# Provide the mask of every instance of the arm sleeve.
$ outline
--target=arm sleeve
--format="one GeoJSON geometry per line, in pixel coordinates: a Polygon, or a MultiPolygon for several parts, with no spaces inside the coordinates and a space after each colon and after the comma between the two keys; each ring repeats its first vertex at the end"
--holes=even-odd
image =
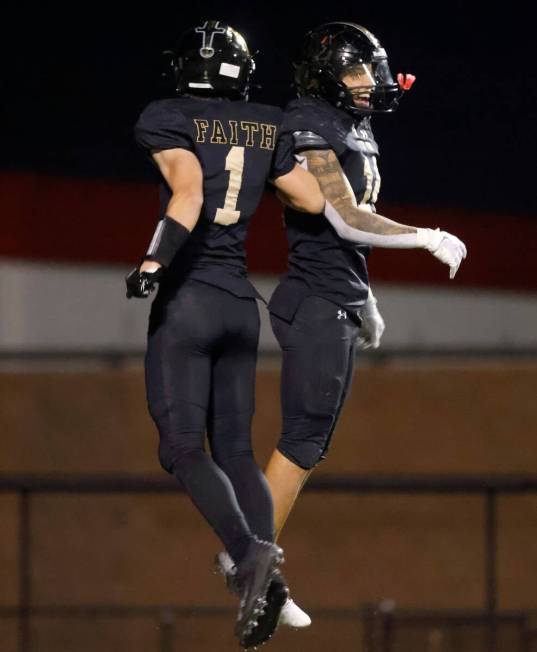
{"type": "Polygon", "coordinates": [[[179,148],[194,150],[192,127],[173,101],[165,100],[151,103],[144,109],[135,126],[135,137],[138,144],[148,150],[159,150],[179,148]]]}
{"type": "Polygon", "coordinates": [[[427,229],[417,229],[415,233],[395,234],[390,235],[368,232],[349,226],[333,205],[328,201],[326,201],[325,208],[325,216],[336,232],[338,236],[345,240],[352,242],[385,248],[409,249],[418,248],[426,248],[427,234],[421,232],[430,231],[427,229]]]}

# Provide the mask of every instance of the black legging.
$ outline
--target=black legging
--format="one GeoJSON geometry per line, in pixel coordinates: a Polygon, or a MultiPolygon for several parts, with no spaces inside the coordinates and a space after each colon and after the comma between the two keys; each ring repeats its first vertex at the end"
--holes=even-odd
{"type": "Polygon", "coordinates": [[[235,562],[242,557],[253,534],[271,541],[273,537],[273,509],[268,485],[253,456],[251,441],[251,424],[254,408],[255,375],[259,329],[259,314],[255,299],[239,298],[219,288],[196,281],[187,281],[178,289],[162,288],[152,307],[146,359],[146,383],[149,411],[158,428],[160,437],[159,456],[163,468],[175,475],[214,530],[235,562]],[[211,446],[212,459],[203,451],[206,432],[211,446]]]}

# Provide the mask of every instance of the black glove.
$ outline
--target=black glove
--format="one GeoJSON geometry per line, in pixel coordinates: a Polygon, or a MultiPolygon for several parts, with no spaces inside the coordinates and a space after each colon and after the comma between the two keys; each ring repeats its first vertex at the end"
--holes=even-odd
{"type": "Polygon", "coordinates": [[[127,291],[126,292],[126,296],[129,300],[131,297],[142,298],[147,298],[155,289],[156,283],[160,282],[164,273],[164,269],[162,267],[152,272],[140,272],[139,267],[135,267],[125,278],[127,291]]]}

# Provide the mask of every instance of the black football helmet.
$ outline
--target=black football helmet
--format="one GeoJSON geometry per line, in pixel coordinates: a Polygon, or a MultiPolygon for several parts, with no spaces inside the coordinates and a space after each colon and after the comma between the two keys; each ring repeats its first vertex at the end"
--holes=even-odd
{"type": "Polygon", "coordinates": [[[176,91],[181,94],[189,94],[219,97],[226,97],[230,99],[248,99],[250,77],[255,69],[255,62],[242,35],[231,27],[220,21],[205,21],[203,24],[189,29],[183,33],[174,49],[163,53],[167,59],[167,63],[175,80],[176,91]]]}
{"type": "Polygon", "coordinates": [[[413,75],[398,75],[398,84],[394,81],[389,66],[386,52],[376,37],[367,29],[357,24],[348,22],[330,22],[313,29],[305,35],[298,59],[295,63],[295,81],[300,95],[309,95],[321,97],[357,118],[374,113],[389,113],[395,110],[403,93],[410,88],[415,79],[413,75]],[[353,93],[342,81],[342,77],[361,67],[367,67],[371,83],[362,96],[367,99],[358,107],[354,100],[359,93],[353,93]]]}

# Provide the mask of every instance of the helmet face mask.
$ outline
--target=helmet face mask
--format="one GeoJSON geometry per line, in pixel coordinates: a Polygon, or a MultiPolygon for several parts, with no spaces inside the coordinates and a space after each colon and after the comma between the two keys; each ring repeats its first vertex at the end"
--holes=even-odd
{"type": "Polygon", "coordinates": [[[377,112],[387,113],[395,110],[402,92],[398,84],[393,80],[385,51],[376,37],[366,29],[353,23],[333,22],[321,26],[306,34],[299,60],[295,66],[295,79],[300,95],[308,95],[319,96],[355,117],[361,117],[377,112]]]}
{"type": "Polygon", "coordinates": [[[205,21],[202,25],[189,29],[181,36],[177,45],[173,52],[172,66],[176,84],[176,91],[181,94],[191,94],[212,97],[225,97],[231,99],[248,99],[250,77],[255,69],[255,62],[242,35],[231,27],[220,21],[205,21]]]}

